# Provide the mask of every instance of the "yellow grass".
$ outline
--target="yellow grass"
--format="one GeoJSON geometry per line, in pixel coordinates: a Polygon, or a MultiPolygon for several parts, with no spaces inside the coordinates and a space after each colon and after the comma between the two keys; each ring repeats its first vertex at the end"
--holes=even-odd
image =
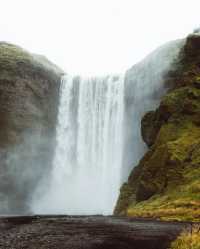
{"type": "Polygon", "coordinates": [[[186,231],[181,234],[171,245],[170,249],[200,249],[200,226],[195,226],[195,224],[191,230],[192,231],[186,231]]]}
{"type": "Polygon", "coordinates": [[[165,220],[190,221],[196,222],[200,222],[200,168],[195,169],[195,168],[189,171],[184,171],[184,176],[186,180],[184,184],[171,187],[163,193],[159,195],[155,195],[151,198],[145,201],[136,204],[134,203],[129,206],[126,211],[127,216],[136,217],[151,218],[165,220]]]}

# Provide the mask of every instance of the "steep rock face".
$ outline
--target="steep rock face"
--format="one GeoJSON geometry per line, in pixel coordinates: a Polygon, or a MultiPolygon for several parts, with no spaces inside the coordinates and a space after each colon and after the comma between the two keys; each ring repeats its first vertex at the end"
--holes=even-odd
{"type": "Polygon", "coordinates": [[[62,71],[43,57],[31,54],[16,46],[2,42],[0,44],[0,155],[1,159],[0,172],[0,213],[19,213],[28,211],[27,201],[30,196],[30,191],[34,189],[36,183],[48,168],[49,170],[52,151],[52,144],[54,137],[60,79],[62,71]]]}
{"type": "MultiPolygon", "coordinates": [[[[175,40],[176,41],[169,42],[163,45],[154,51],[146,57],[139,63],[135,65],[126,72],[125,81],[125,111],[124,122],[125,126],[124,141],[124,150],[123,167],[124,179],[126,179],[132,168],[134,163],[136,165],[144,153],[146,149],[146,145],[144,143],[140,134],[141,119],[146,112],[150,110],[155,110],[159,104],[161,96],[166,92],[167,87],[165,87],[163,79],[167,77],[169,81],[171,76],[167,73],[171,70],[173,64],[176,64],[178,54],[180,50],[183,46],[185,42],[185,39],[175,40]]],[[[149,144],[153,138],[149,137],[149,144]]],[[[144,123],[146,122],[144,119],[144,123]]]]}
{"type": "Polygon", "coordinates": [[[165,83],[170,89],[166,95],[161,99],[161,103],[157,110],[147,113],[142,120],[142,137],[149,147],[149,149],[137,166],[133,170],[127,183],[122,186],[120,197],[115,212],[117,214],[126,214],[131,216],[154,217],[166,219],[177,219],[200,220],[200,113],[200,89],[199,85],[200,73],[200,37],[197,33],[188,37],[184,46],[180,53],[179,62],[176,67],[176,71],[170,73],[165,83]]]}

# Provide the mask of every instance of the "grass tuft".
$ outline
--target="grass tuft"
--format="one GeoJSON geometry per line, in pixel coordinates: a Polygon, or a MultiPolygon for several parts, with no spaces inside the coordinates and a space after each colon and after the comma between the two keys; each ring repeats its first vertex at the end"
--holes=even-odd
{"type": "Polygon", "coordinates": [[[186,231],[181,234],[174,242],[172,242],[170,249],[200,249],[200,226],[198,225],[194,225],[191,230],[192,231],[186,231]]]}

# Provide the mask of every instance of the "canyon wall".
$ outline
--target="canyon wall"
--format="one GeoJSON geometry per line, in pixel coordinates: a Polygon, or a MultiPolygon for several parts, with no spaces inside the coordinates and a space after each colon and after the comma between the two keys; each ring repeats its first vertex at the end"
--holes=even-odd
{"type": "Polygon", "coordinates": [[[51,167],[52,153],[55,130],[59,92],[60,78],[63,73],[60,69],[48,61],[45,57],[31,54],[17,46],[3,42],[0,45],[0,159],[1,164],[0,167],[0,213],[14,213],[16,214],[29,212],[28,202],[31,197],[31,193],[42,175],[51,167]]]}

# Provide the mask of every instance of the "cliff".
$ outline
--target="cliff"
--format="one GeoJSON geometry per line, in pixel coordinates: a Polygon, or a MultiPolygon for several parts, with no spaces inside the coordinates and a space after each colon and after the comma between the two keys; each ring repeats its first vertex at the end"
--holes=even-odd
{"type": "Polygon", "coordinates": [[[147,217],[171,220],[189,220],[200,221],[200,113],[200,36],[197,34],[192,34],[186,40],[185,44],[180,52],[178,62],[174,66],[174,70],[168,73],[163,84],[170,89],[161,99],[159,107],[154,111],[149,112],[144,115],[141,125],[141,131],[143,139],[149,148],[137,166],[133,168],[132,172],[127,182],[122,186],[120,196],[115,210],[115,214],[120,215],[126,215],[136,217],[147,217]]]}
{"type": "Polygon", "coordinates": [[[142,138],[140,130],[141,128],[141,118],[150,110],[155,110],[159,105],[161,97],[165,94],[167,89],[165,85],[164,79],[169,78],[168,72],[172,70],[179,63],[178,58],[181,49],[185,43],[185,39],[174,40],[159,47],[151,53],[140,62],[136,64],[127,71],[125,75],[125,97],[124,120],[124,137],[123,178],[125,182],[134,164],[136,166],[146,150],[146,146],[142,138]]]}
{"type": "Polygon", "coordinates": [[[60,80],[61,75],[63,72],[45,58],[41,56],[31,54],[19,47],[1,41],[0,46],[0,156],[1,160],[0,171],[0,203],[1,201],[0,213],[17,213],[28,212],[29,208],[27,203],[30,198],[30,190],[34,189],[41,176],[47,170],[51,167],[52,144],[54,139],[55,129],[55,125],[57,114],[58,99],[60,80]]]}

